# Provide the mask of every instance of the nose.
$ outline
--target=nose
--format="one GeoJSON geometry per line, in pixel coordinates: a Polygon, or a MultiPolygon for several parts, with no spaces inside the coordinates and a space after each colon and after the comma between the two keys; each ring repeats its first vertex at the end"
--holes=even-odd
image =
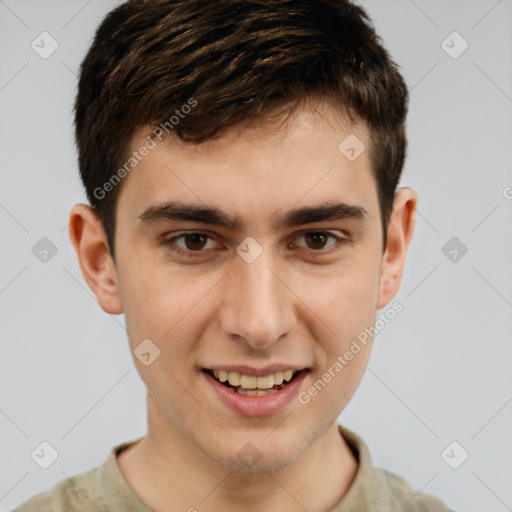
{"type": "Polygon", "coordinates": [[[222,291],[224,298],[220,312],[220,319],[221,327],[225,333],[233,339],[245,341],[251,347],[261,349],[268,348],[280,339],[291,332],[295,321],[294,300],[294,293],[287,287],[284,272],[284,268],[273,255],[271,247],[260,245],[264,250],[254,261],[250,262],[237,255],[234,262],[234,266],[224,280],[224,287],[222,291]]]}

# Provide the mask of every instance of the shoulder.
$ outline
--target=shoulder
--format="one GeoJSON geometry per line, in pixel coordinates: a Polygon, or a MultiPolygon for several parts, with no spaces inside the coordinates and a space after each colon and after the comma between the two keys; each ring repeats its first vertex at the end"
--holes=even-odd
{"type": "Polygon", "coordinates": [[[17,507],[11,512],[68,512],[72,511],[91,512],[97,512],[104,509],[101,496],[97,490],[97,478],[99,467],[65,479],[60,481],[48,490],[35,495],[30,498],[17,507]]]}
{"type": "Polygon", "coordinates": [[[441,499],[429,494],[420,491],[410,486],[404,478],[385,469],[374,467],[375,480],[380,480],[381,484],[381,488],[387,495],[391,506],[406,512],[454,512],[441,499]]]}
{"type": "Polygon", "coordinates": [[[404,512],[454,512],[441,499],[413,488],[404,478],[383,468],[377,467],[373,464],[372,458],[368,447],[360,436],[343,426],[339,425],[340,433],[351,449],[358,462],[358,468],[354,479],[349,489],[336,508],[331,512],[357,512],[361,510],[379,510],[379,512],[390,512],[400,510],[404,512]]]}
{"type": "Polygon", "coordinates": [[[48,490],[34,495],[10,512],[94,512],[110,510],[126,510],[144,512],[149,510],[140,501],[124,479],[116,462],[117,455],[125,448],[135,444],[145,436],[141,436],[113,447],[108,455],[100,466],[81,473],[63,479],[48,490]]]}

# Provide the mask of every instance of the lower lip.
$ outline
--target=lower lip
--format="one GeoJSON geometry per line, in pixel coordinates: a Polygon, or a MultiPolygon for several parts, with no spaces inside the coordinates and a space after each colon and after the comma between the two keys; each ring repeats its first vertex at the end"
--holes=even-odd
{"type": "Polygon", "coordinates": [[[302,370],[292,381],[279,390],[274,393],[263,396],[246,396],[233,391],[215,379],[205,371],[201,372],[206,380],[212,387],[218,395],[221,401],[236,413],[246,416],[264,416],[274,414],[283,410],[297,395],[301,385],[307,373],[306,370],[302,370]]]}

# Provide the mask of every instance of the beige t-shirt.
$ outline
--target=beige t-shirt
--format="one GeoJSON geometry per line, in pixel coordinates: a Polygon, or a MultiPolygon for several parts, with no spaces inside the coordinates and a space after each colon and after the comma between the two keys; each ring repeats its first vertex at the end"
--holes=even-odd
{"type": "MultiPolygon", "coordinates": [[[[144,436],[114,447],[103,464],[99,467],[58,482],[53,488],[32,497],[11,512],[119,512],[123,511],[138,512],[152,512],[149,508],[140,500],[125,480],[116,462],[116,456],[124,448],[141,440],[144,436]]],[[[404,479],[384,469],[374,467],[368,447],[359,436],[340,425],[340,432],[358,460],[358,468],[355,478],[346,494],[331,512],[454,512],[439,499],[411,488],[404,479]]]]}

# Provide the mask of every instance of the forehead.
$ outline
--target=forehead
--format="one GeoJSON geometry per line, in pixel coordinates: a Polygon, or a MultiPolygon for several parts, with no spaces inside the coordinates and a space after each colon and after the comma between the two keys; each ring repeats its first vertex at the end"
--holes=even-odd
{"type": "MultiPolygon", "coordinates": [[[[197,144],[187,143],[171,137],[156,142],[125,179],[118,200],[118,211],[128,210],[131,221],[137,222],[149,211],[167,204],[181,202],[203,208],[208,216],[214,211],[220,219],[223,215],[227,225],[239,229],[246,229],[264,223],[273,228],[283,227],[275,215],[310,205],[337,205],[354,206],[352,218],[370,218],[379,216],[376,183],[370,168],[369,137],[366,127],[362,123],[351,124],[332,111],[322,112],[304,109],[294,113],[283,125],[267,124],[263,121],[250,125],[230,127],[217,138],[197,144]]],[[[130,155],[147,145],[149,130],[141,129],[133,136],[130,155]]]]}

